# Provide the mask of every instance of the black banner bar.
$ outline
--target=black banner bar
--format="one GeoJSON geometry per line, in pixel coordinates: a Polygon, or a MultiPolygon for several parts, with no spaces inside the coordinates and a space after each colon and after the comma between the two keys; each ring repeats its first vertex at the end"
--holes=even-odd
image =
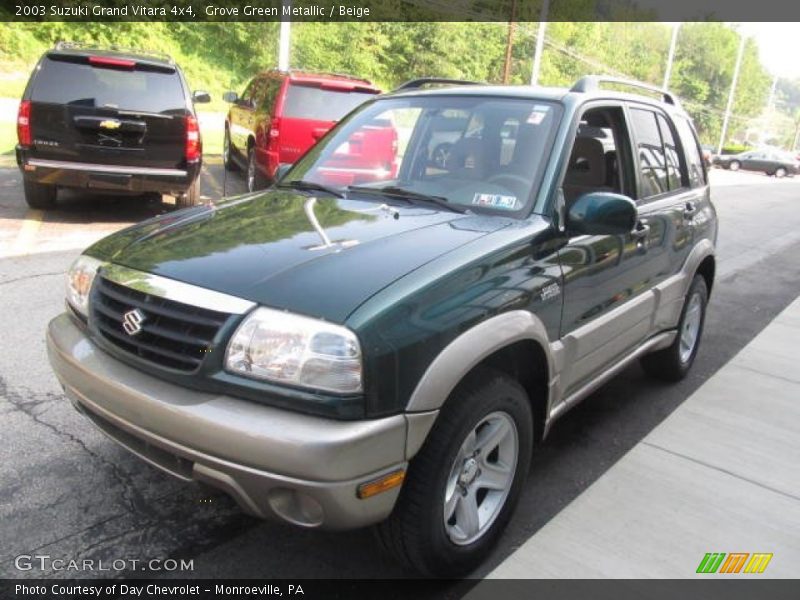
{"type": "Polygon", "coordinates": [[[509,21],[513,11],[518,22],[553,21],[783,21],[800,21],[800,3],[792,0],[631,0],[550,0],[546,13],[541,10],[545,0],[423,0],[109,0],[1,0],[0,5],[0,20],[33,22],[40,21],[172,21],[195,22],[228,21],[267,22],[286,21],[349,22],[480,21],[509,21]]]}

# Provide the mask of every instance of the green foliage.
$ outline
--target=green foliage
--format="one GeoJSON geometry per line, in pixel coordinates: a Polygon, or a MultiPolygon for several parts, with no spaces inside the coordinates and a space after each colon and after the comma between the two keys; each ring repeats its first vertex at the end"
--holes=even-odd
{"type": "MultiPolygon", "coordinates": [[[[343,22],[299,22],[292,24],[292,67],[310,70],[343,72],[366,77],[387,90],[414,77],[437,76],[502,83],[508,24],[500,22],[343,22]]],[[[44,49],[61,39],[148,49],[171,54],[185,71],[191,87],[211,91],[214,103],[201,109],[225,110],[220,95],[227,89],[239,90],[256,71],[277,66],[278,23],[211,22],[207,23],[117,22],[111,23],[0,23],[0,94],[19,95],[32,65],[44,49]],[[2,74],[18,72],[20,81],[2,74]]],[[[652,22],[576,22],[585,11],[593,11],[597,0],[585,0],[582,4],[570,3],[575,15],[557,13],[560,20],[548,23],[540,79],[543,85],[568,86],[587,73],[612,74],[660,85],[663,79],[671,33],[670,25],[652,22]]],[[[682,23],[670,85],[694,118],[703,143],[717,143],[740,38],[739,33],[727,23],[682,23]]],[[[746,45],[728,139],[745,139],[749,122],[764,109],[772,80],[759,60],[757,45],[751,40],[746,45]]],[[[538,23],[526,22],[514,26],[510,84],[529,83],[538,23]]],[[[790,118],[800,102],[800,81],[782,83],[777,92],[782,111],[790,118]]],[[[510,0],[504,0],[496,9],[510,14],[510,0]]]]}
{"type": "Polygon", "coordinates": [[[751,146],[743,144],[729,144],[722,148],[722,154],[727,155],[738,154],[746,151],[751,149],[751,146]]]}

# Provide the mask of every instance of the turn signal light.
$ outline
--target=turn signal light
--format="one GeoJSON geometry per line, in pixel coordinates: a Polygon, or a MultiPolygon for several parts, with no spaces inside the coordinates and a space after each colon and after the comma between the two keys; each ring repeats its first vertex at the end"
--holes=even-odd
{"type": "Polygon", "coordinates": [[[31,118],[31,105],[30,101],[22,101],[19,105],[17,121],[17,131],[19,144],[23,146],[30,146],[32,142],[31,127],[30,116],[31,118]]]}
{"type": "Polygon", "coordinates": [[[376,495],[394,488],[400,486],[404,480],[405,472],[402,468],[370,481],[360,484],[357,489],[357,497],[360,499],[365,499],[376,495]]]}

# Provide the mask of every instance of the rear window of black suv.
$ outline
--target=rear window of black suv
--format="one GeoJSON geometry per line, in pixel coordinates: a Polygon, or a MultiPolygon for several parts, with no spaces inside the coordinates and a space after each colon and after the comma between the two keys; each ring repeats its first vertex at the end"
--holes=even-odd
{"type": "Polygon", "coordinates": [[[133,69],[123,69],[100,66],[54,56],[48,56],[42,61],[40,71],[36,76],[31,98],[35,102],[61,104],[97,108],[106,108],[153,113],[171,113],[184,111],[186,104],[181,81],[178,72],[170,67],[153,69],[138,65],[133,69]]]}

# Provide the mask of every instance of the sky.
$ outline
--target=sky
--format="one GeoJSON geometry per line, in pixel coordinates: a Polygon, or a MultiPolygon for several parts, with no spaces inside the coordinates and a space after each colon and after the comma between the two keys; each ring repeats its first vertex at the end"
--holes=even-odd
{"type": "Polygon", "coordinates": [[[757,41],[762,62],[772,75],[789,78],[800,78],[800,23],[792,22],[773,23],[769,22],[757,23],[752,22],[738,24],[739,29],[746,35],[754,37],[757,41]]]}

